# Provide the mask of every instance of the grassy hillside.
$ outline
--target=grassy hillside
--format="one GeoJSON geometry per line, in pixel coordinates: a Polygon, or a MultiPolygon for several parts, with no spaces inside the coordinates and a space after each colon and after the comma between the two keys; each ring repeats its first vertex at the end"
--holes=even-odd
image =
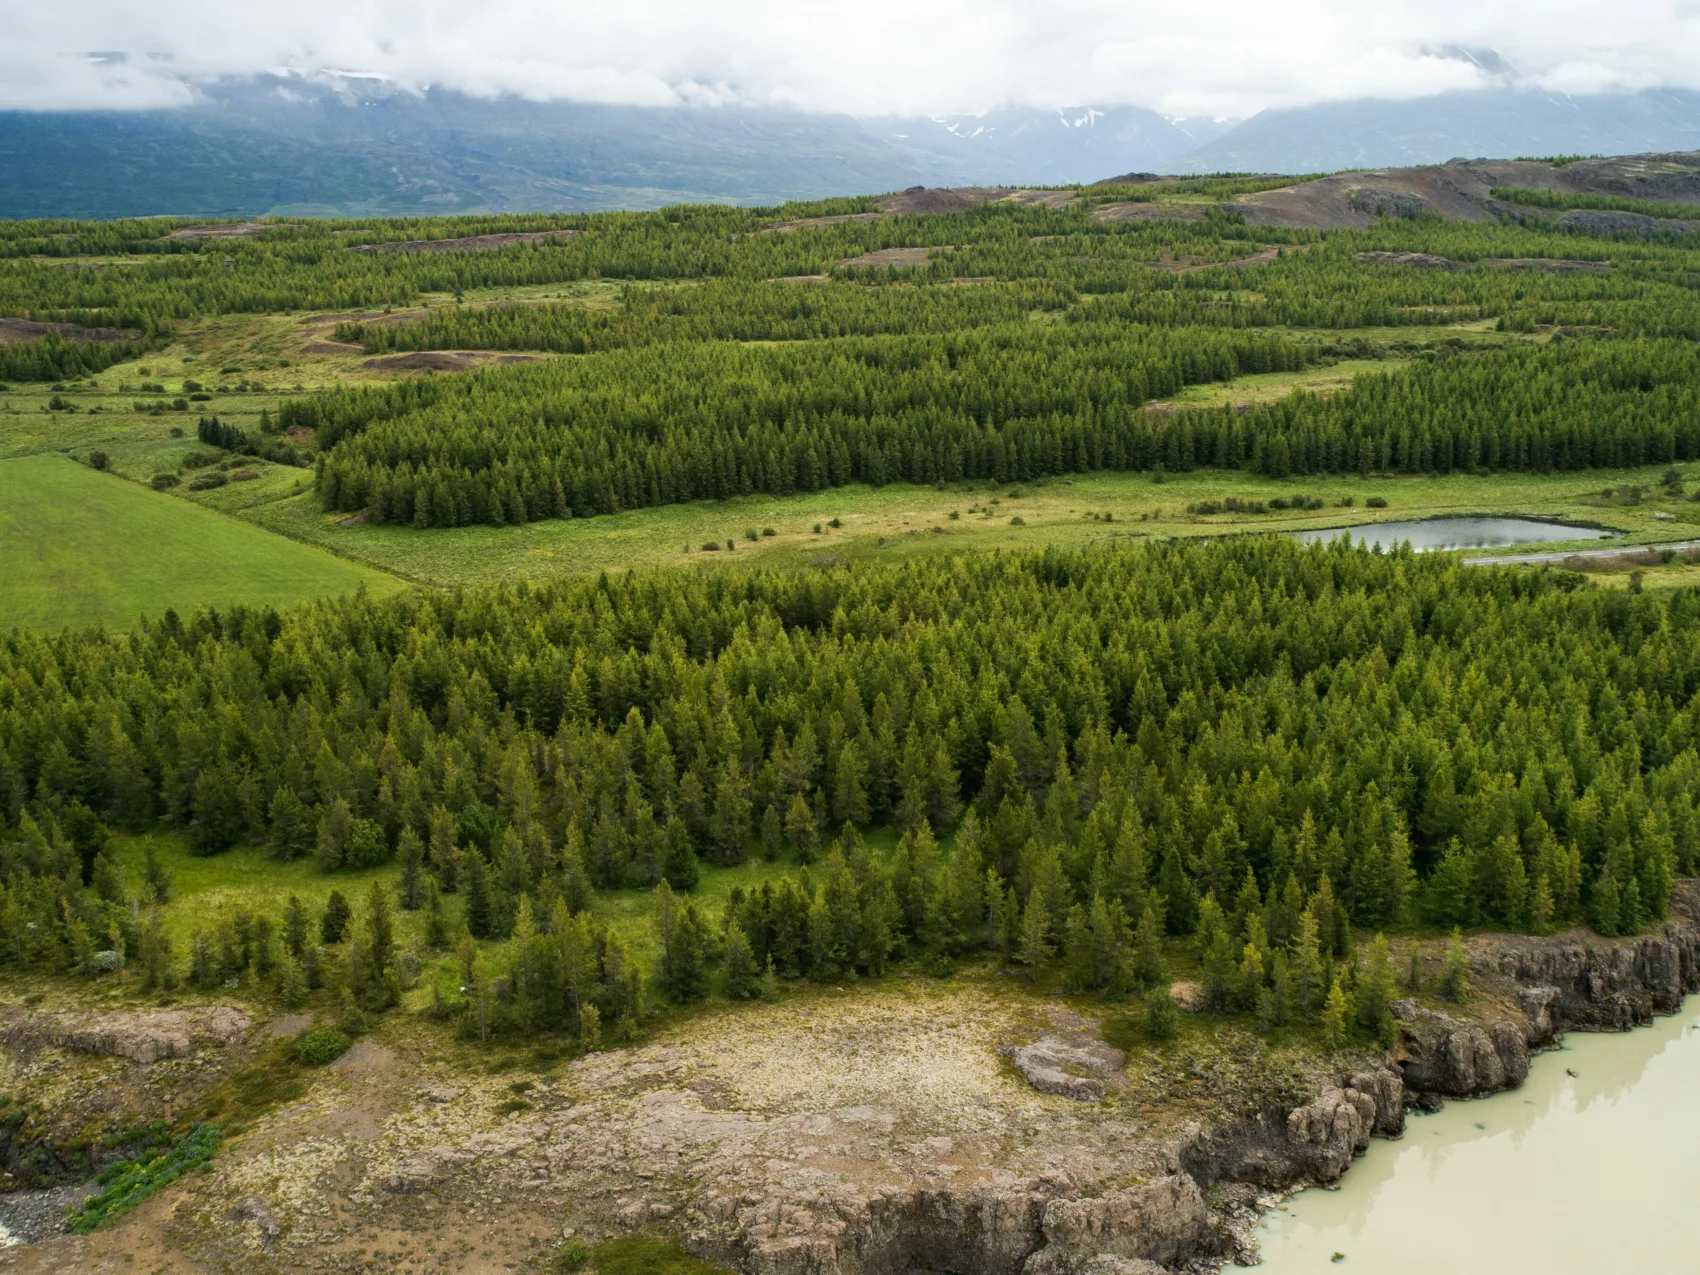
{"type": "Polygon", "coordinates": [[[142,615],[156,616],[169,606],[185,614],[199,607],[242,603],[279,606],[364,588],[381,595],[403,587],[394,577],[268,533],[250,525],[49,454],[0,461],[0,623],[44,630],[91,624],[126,626],[142,615]]]}

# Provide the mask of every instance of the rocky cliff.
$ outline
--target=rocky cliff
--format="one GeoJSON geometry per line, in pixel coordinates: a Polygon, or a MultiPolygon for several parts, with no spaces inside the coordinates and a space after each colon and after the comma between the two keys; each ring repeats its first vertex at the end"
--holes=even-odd
{"type": "MultiPolygon", "coordinates": [[[[8,1262],[17,1270],[90,1269],[125,1251],[125,1227],[156,1226],[149,1240],[194,1268],[282,1271],[375,1253],[380,1236],[405,1236],[476,1271],[481,1249],[546,1262],[566,1231],[589,1242],[641,1228],[668,1232],[694,1253],[751,1275],[1158,1275],[1251,1259],[1248,1235],[1272,1195],[1339,1177],[1374,1136],[1399,1136],[1409,1110],[1518,1085],[1534,1054],[1571,1029],[1624,1030],[1671,1010],[1700,983],[1700,882],[1680,885],[1671,922],[1640,938],[1486,936],[1471,941],[1473,995],[1464,1006],[1412,999],[1398,1003],[1398,1042],[1388,1053],[1321,1056],[1303,1046],[1273,1047],[1239,1023],[1219,1021],[1164,1050],[1105,1048],[1096,1019],[993,978],[897,980],[875,989],[803,991],[776,1005],[730,1008],[691,1018],[651,1045],[590,1055],[558,1069],[494,1066],[488,1053],[415,1055],[366,1041],[326,1071],[309,1095],[280,1107],[167,1206],[90,1237],[60,1237],[8,1262]]],[[[0,1057],[17,1083],[84,1072],[139,1095],[180,1084],[217,1054],[216,1017],[189,1023],[194,1056],[180,1058],[175,1021],[76,1022],[0,1013],[0,1057]]]]}

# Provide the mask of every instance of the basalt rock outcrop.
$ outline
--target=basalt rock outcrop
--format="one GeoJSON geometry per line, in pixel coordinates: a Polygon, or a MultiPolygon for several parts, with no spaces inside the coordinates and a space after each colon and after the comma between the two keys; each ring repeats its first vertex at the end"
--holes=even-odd
{"type": "Polygon", "coordinates": [[[1399,1038],[1392,1054],[1414,1105],[1432,1107],[1442,1098],[1482,1096],[1520,1085],[1527,1076],[1531,1053],[1553,1046],[1565,1031],[1625,1031],[1677,1010],[1684,996],[1700,989],[1700,891],[1694,881],[1678,882],[1671,920],[1650,934],[1632,939],[1606,940],[1583,931],[1547,938],[1507,936],[1475,940],[1471,945],[1472,970],[1484,994],[1465,1013],[1426,1008],[1412,999],[1394,1003],[1399,1038]]]}
{"type": "Polygon", "coordinates": [[[1299,1183],[1328,1182],[1342,1174],[1354,1156],[1366,1149],[1372,1135],[1397,1136],[1404,1131],[1404,1081],[1394,1069],[1381,1067],[1324,1084],[1320,1091],[1302,1101],[1274,1099],[1252,1117],[1205,1128],[1180,1152],[1180,1163],[1187,1174],[1206,1189],[1226,1183],[1243,1183],[1266,1189],[1284,1189],[1299,1183]]]}

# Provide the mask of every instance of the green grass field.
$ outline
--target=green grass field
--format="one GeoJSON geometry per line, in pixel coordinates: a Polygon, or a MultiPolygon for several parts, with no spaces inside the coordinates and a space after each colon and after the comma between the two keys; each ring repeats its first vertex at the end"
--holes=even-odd
{"type": "MultiPolygon", "coordinates": [[[[1607,506],[1590,503],[1604,487],[1630,481],[1654,489],[1663,470],[1445,477],[1272,479],[1236,472],[1198,471],[1156,485],[1148,473],[1095,473],[1022,484],[856,487],[789,497],[764,496],[645,509],[591,520],[429,530],[353,523],[318,509],[309,472],[254,460],[244,464],[258,479],[196,493],[181,485],[164,496],[69,463],[99,449],[109,455],[113,473],[142,482],[158,471],[179,472],[185,454],[199,449],[193,422],[204,411],[250,431],[284,400],[321,385],[387,379],[362,368],[364,355],[326,344],[334,315],[217,316],[169,345],[65,390],[72,411],[49,411],[49,386],[14,386],[0,394],[0,458],[0,514],[0,621],[44,629],[93,621],[126,626],[139,615],[240,601],[286,603],[352,589],[394,590],[399,579],[446,586],[640,568],[787,568],[903,556],[1301,528],[1459,513],[1516,513],[1602,523],[1626,533],[1626,543],[1683,538],[1700,530],[1700,506],[1683,500],[1607,506]],[[1189,515],[1186,505],[1230,496],[1256,500],[1298,494],[1321,496],[1329,507],[1313,512],[1189,515]],[[187,412],[137,413],[132,402],[160,397],[121,390],[152,379],[174,397],[196,376],[216,392],[187,412]],[[1383,511],[1363,506],[1372,493],[1389,500],[1383,511]]],[[[1187,388],[1173,401],[1188,406],[1270,401],[1298,389],[1321,394],[1344,388],[1355,375],[1395,367],[1418,345],[1443,337],[1475,344],[1520,340],[1477,323],[1422,329],[1317,330],[1316,339],[1365,338],[1388,347],[1389,355],[1187,388]]],[[[533,299],[560,292],[591,306],[610,302],[608,284],[575,288],[487,290],[474,300],[533,299]]],[[[1653,588],[1679,582],[1670,571],[1646,580],[1653,588]]]]}
{"type": "Polygon", "coordinates": [[[94,624],[129,626],[141,615],[156,616],[169,607],[186,614],[201,606],[283,605],[364,588],[384,594],[404,587],[395,577],[269,533],[253,525],[88,468],[55,453],[0,461],[0,630],[16,625],[39,630],[94,624]]]}
{"type": "MultiPolygon", "coordinates": [[[[1093,473],[1022,484],[856,486],[788,497],[766,495],[637,510],[609,516],[499,528],[485,526],[431,530],[355,523],[321,512],[312,493],[290,495],[284,470],[262,481],[212,493],[231,511],[268,529],[421,582],[452,586],[495,580],[544,578],[631,568],[786,568],[899,556],[1249,532],[1273,532],[1468,513],[1519,514],[1610,526],[1629,544],[1700,536],[1700,505],[1656,490],[1664,468],[1548,475],[1511,474],[1386,478],[1341,477],[1273,479],[1245,473],[1203,470],[1156,484],[1149,473],[1093,473]],[[1303,494],[1323,498],[1324,510],[1204,515],[1187,513],[1187,505],[1231,496],[1258,501],[1303,494]],[[1595,504],[1604,488],[1628,483],[1649,489],[1639,505],[1595,504]],[[1370,495],[1386,498],[1387,508],[1366,508],[1370,495]]],[[[1600,547],[1597,542],[1579,541],[1541,549],[1600,547]]]]}

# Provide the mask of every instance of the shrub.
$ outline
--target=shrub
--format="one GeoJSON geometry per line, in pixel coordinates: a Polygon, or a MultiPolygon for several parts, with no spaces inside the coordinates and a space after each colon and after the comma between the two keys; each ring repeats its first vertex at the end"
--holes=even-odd
{"type": "Polygon", "coordinates": [[[345,851],[345,862],[351,868],[363,868],[375,866],[385,861],[389,856],[389,848],[381,825],[372,819],[356,818],[352,823],[345,851]]]}
{"type": "Polygon", "coordinates": [[[207,402],[212,400],[213,395],[206,392],[196,392],[188,395],[188,401],[193,402],[207,402]]]}
{"type": "Polygon", "coordinates": [[[218,1126],[203,1123],[196,1125],[167,1152],[147,1161],[120,1160],[103,1170],[97,1180],[104,1189],[67,1214],[67,1229],[76,1234],[87,1234],[106,1222],[132,1210],[160,1189],[213,1157],[217,1151],[221,1134],[218,1126]]]}
{"type": "Polygon", "coordinates": [[[960,520],[960,510],[951,510],[948,516],[950,520],[960,520]]]}
{"type": "Polygon", "coordinates": [[[229,474],[229,481],[234,482],[242,482],[256,480],[261,476],[258,472],[251,470],[241,470],[229,474]]]}
{"type": "Polygon", "coordinates": [[[150,481],[150,485],[157,491],[163,491],[179,485],[180,481],[177,475],[163,472],[154,474],[150,481]]]}
{"type": "Polygon", "coordinates": [[[204,468],[219,463],[223,455],[218,451],[194,451],[185,455],[181,462],[182,467],[187,469],[204,468]]]}
{"type": "Polygon", "coordinates": [[[836,516],[829,520],[827,525],[832,528],[837,529],[841,527],[842,523],[840,518],[836,516]]]}
{"type": "Polygon", "coordinates": [[[1143,998],[1143,1002],[1146,1031],[1153,1040],[1166,1041],[1173,1038],[1178,1028],[1178,1010],[1168,985],[1158,984],[1150,989],[1143,998]]]}
{"type": "Polygon", "coordinates": [[[1385,508],[1389,505],[1385,497],[1379,496],[1371,496],[1365,500],[1366,507],[1373,508],[1385,508]]]}
{"type": "Polygon", "coordinates": [[[823,533],[823,524],[817,521],[813,525],[813,533],[817,535],[823,533]]]}
{"type": "Polygon", "coordinates": [[[775,529],[771,527],[763,527],[761,533],[762,537],[766,538],[771,537],[775,537],[777,534],[775,529]]]}
{"type": "Polygon", "coordinates": [[[1015,526],[1025,526],[1025,519],[1020,515],[1015,515],[1010,520],[1010,525],[1015,526]]]}
{"type": "Polygon", "coordinates": [[[350,1046],[351,1041],[345,1033],[335,1028],[318,1028],[307,1031],[296,1038],[294,1048],[297,1061],[306,1066],[323,1066],[342,1056],[350,1046]]]}
{"type": "Polygon", "coordinates": [[[107,471],[110,466],[110,456],[103,451],[93,451],[88,455],[87,462],[91,468],[101,471],[107,471]]]}
{"type": "Polygon", "coordinates": [[[583,1269],[590,1261],[590,1250],[581,1240],[571,1240],[562,1246],[555,1257],[553,1268],[562,1275],[570,1275],[583,1269]]]}
{"type": "Polygon", "coordinates": [[[710,541],[702,543],[701,547],[703,551],[718,551],[720,546],[718,541],[710,541]]]}
{"type": "Polygon", "coordinates": [[[215,472],[208,472],[197,477],[188,484],[188,490],[195,491],[210,490],[227,485],[228,479],[223,473],[215,472]]]}
{"type": "Polygon", "coordinates": [[[759,532],[754,528],[747,528],[744,534],[746,539],[753,542],[759,540],[759,532]]]}

